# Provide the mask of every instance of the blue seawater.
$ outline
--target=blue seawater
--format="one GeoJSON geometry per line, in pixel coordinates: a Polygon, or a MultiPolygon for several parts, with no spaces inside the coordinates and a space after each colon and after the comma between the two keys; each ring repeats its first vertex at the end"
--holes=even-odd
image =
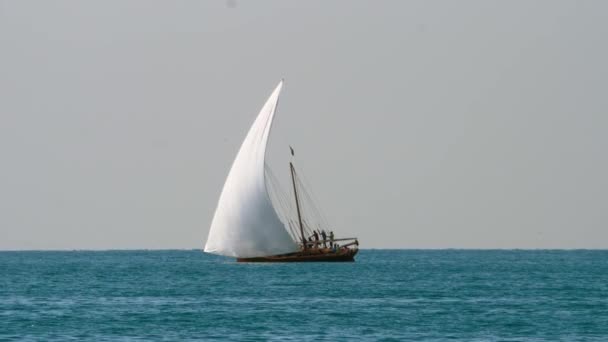
{"type": "Polygon", "coordinates": [[[152,340],[325,341],[349,340],[359,341],[608,341],[608,251],[498,250],[362,250],[354,263],[250,264],[240,264],[231,259],[204,254],[200,251],[0,252],[0,340],[62,341],[69,340],[152,340]]]}

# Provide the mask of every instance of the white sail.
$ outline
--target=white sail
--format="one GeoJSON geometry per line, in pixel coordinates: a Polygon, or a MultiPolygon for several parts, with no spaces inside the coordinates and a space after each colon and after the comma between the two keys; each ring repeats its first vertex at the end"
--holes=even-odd
{"type": "Polygon", "coordinates": [[[204,251],[210,253],[235,257],[250,257],[267,256],[287,253],[296,251],[297,247],[277,215],[268,194],[265,179],[264,163],[266,147],[283,81],[281,81],[263,107],[248,133],[234,161],[223,188],[212,223],[204,251]]]}

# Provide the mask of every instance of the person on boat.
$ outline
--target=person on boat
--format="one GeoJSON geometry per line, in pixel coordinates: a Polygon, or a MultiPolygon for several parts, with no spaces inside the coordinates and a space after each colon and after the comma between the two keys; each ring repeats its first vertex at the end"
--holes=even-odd
{"type": "Polygon", "coordinates": [[[323,239],[323,245],[325,249],[327,246],[327,241],[326,243],[327,236],[326,232],[323,230],[321,230],[321,235],[323,239]]]}
{"type": "Polygon", "coordinates": [[[318,247],[319,236],[316,230],[313,230],[313,234],[315,241],[315,247],[318,247]]]}
{"type": "Polygon", "coordinates": [[[333,247],[334,243],[333,241],[334,239],[334,235],[333,231],[330,231],[329,235],[330,243],[330,247],[333,247]]]}

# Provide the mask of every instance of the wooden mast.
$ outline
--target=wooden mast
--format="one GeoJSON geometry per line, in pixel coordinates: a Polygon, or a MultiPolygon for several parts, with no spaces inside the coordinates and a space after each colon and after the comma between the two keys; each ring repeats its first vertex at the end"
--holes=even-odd
{"type": "MultiPolygon", "coordinates": [[[[298,196],[295,178],[295,169],[292,162],[290,162],[290,168],[292,179],[293,186],[296,205],[299,222],[303,249],[307,249],[306,239],[304,233],[303,226],[300,209],[298,196]]],[[[292,156],[293,154],[293,149],[292,151],[292,156]]]]}

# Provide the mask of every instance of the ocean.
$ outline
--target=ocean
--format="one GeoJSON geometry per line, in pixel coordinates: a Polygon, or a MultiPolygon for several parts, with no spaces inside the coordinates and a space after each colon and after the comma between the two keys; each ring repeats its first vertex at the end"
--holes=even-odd
{"type": "Polygon", "coordinates": [[[195,340],[280,341],[608,341],[608,251],[573,250],[362,250],[353,263],[241,264],[232,259],[209,255],[197,250],[145,251],[130,251],[0,252],[0,340],[51,341],[80,340],[102,341],[195,340]]]}

